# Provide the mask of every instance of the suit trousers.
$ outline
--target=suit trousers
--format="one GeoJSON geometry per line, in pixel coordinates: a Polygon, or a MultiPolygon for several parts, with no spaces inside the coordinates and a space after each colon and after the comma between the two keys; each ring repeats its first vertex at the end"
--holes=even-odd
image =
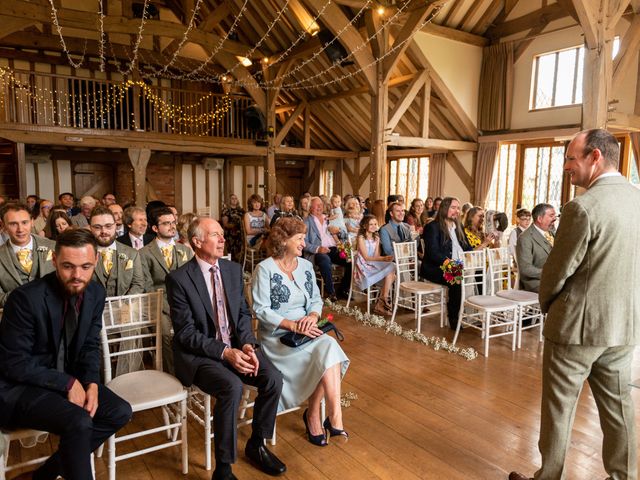
{"type": "Polygon", "coordinates": [[[204,392],[214,397],[216,401],[213,413],[214,451],[216,462],[234,463],[237,457],[237,416],[243,392],[243,384],[247,384],[258,388],[258,395],[254,403],[252,425],[253,435],[265,439],[273,436],[279,398],[282,390],[283,380],[281,373],[266,357],[260,348],[256,352],[259,363],[259,369],[256,377],[238,373],[228,362],[212,360],[208,363],[200,366],[195,375],[193,383],[204,392]]]}
{"type": "Polygon", "coordinates": [[[131,405],[103,385],[98,384],[98,408],[93,418],[82,408],[70,402],[65,394],[33,386],[26,386],[18,399],[9,429],[27,428],[45,431],[58,435],[60,439],[58,449],[34,474],[34,480],[52,480],[60,476],[68,480],[87,480],[93,478],[91,469],[90,454],[106,441],[111,436],[130,421],[132,414],[131,405]]]}
{"type": "Polygon", "coordinates": [[[324,281],[326,291],[330,296],[336,293],[332,277],[332,264],[344,266],[345,272],[340,285],[341,293],[347,295],[350,287],[351,273],[351,263],[340,257],[337,247],[330,247],[329,253],[325,254],[319,253],[314,254],[314,263],[319,269],[324,281]]]}
{"type": "Polygon", "coordinates": [[[603,437],[603,459],[604,467],[611,480],[635,480],[637,476],[637,461],[634,411],[630,393],[631,369],[634,346],[605,347],[555,344],[547,339],[544,346],[543,367],[543,384],[539,448],[542,456],[542,466],[534,475],[535,480],[562,480],[566,475],[564,466],[577,404],[585,379],[589,383],[599,414],[603,437]]]}

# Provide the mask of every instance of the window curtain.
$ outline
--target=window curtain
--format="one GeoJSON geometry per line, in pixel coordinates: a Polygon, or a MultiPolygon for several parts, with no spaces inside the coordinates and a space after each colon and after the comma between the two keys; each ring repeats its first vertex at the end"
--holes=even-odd
{"type": "Polygon", "coordinates": [[[487,198],[492,179],[498,153],[498,142],[487,142],[479,144],[477,155],[477,162],[475,184],[475,205],[480,206],[484,206],[487,198]]]}
{"type": "Polygon", "coordinates": [[[637,168],[640,173],[640,133],[636,132],[630,133],[631,147],[634,155],[637,168]]]}
{"type": "Polygon", "coordinates": [[[478,118],[478,128],[483,131],[490,131],[505,130],[510,128],[510,123],[513,88],[514,51],[512,41],[489,46],[483,49],[483,57],[480,80],[478,118]]]}
{"type": "Polygon", "coordinates": [[[428,194],[432,197],[443,196],[444,192],[444,187],[445,165],[447,155],[443,153],[439,153],[430,155],[429,166],[428,194]]]}

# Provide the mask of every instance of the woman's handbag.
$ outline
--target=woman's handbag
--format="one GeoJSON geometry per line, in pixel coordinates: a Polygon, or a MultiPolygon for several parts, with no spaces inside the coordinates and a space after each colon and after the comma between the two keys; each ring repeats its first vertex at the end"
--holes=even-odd
{"type": "MultiPolygon", "coordinates": [[[[314,339],[303,334],[292,332],[288,332],[280,337],[280,341],[285,345],[293,348],[298,347],[314,339]]],[[[334,323],[329,321],[318,327],[325,335],[333,330],[338,341],[344,341],[344,336],[337,328],[334,323]]]]}

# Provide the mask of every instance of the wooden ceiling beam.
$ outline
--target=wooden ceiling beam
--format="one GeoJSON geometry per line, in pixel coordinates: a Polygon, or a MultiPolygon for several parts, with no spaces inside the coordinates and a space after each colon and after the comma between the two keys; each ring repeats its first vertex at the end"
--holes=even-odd
{"type": "Polygon", "coordinates": [[[428,71],[431,81],[432,89],[444,103],[451,116],[458,121],[463,128],[460,133],[463,138],[467,138],[473,140],[477,140],[477,129],[474,123],[456,99],[454,95],[445,82],[437,73],[421,50],[413,40],[409,48],[412,57],[418,61],[421,66],[428,71]]]}
{"type": "Polygon", "coordinates": [[[37,23],[37,22],[29,18],[23,18],[12,17],[4,19],[5,21],[0,22],[0,39],[1,39],[11,34],[16,32],[21,31],[37,23]]]}
{"type": "Polygon", "coordinates": [[[583,0],[572,0],[573,5],[574,7],[584,34],[585,42],[588,48],[592,49],[597,47],[598,41],[598,35],[596,22],[598,18],[598,12],[596,12],[594,8],[599,7],[599,3],[595,6],[590,3],[583,0]]]}
{"type": "Polygon", "coordinates": [[[488,28],[491,26],[502,11],[504,6],[504,0],[492,0],[492,2],[476,25],[471,31],[471,33],[476,34],[484,35],[488,28]]]}
{"type": "MultiPolygon", "coordinates": [[[[214,9],[198,24],[197,28],[204,33],[212,33],[214,28],[225,18],[229,15],[230,11],[227,4],[223,3],[220,7],[214,9]]],[[[181,38],[175,38],[162,52],[168,55],[173,55],[173,54],[180,44],[182,40],[181,38]]]]}
{"type": "Polygon", "coordinates": [[[568,16],[568,12],[557,3],[553,3],[532,12],[511,20],[504,22],[487,29],[486,36],[495,41],[503,37],[509,36],[520,32],[530,30],[540,25],[545,25],[552,21],[568,16]]]}
{"type": "MultiPolygon", "coordinates": [[[[0,1],[0,15],[24,19],[28,18],[35,21],[47,24],[51,23],[51,7],[39,5],[24,0],[0,1]]],[[[63,27],[85,30],[95,33],[100,20],[97,13],[66,8],[57,9],[59,24],[63,27]]],[[[149,19],[146,21],[143,34],[148,36],[155,35],[173,38],[183,38],[185,29],[184,25],[178,23],[149,19]]],[[[126,17],[106,16],[104,20],[104,33],[114,33],[134,35],[138,33],[140,26],[140,19],[131,19],[126,17]]],[[[217,47],[221,39],[218,35],[194,30],[190,33],[190,41],[201,45],[207,50],[212,50],[217,47]]],[[[222,46],[222,50],[237,55],[244,55],[251,48],[236,41],[226,40],[222,46]]]]}
{"type": "Polygon", "coordinates": [[[613,92],[618,90],[623,77],[629,69],[638,59],[638,51],[640,47],[640,14],[635,14],[620,44],[620,49],[616,58],[613,63],[613,92]]]}
{"type": "Polygon", "coordinates": [[[424,71],[415,77],[413,81],[406,89],[402,96],[398,100],[389,116],[387,123],[387,128],[393,130],[397,125],[400,120],[415,99],[428,77],[428,71],[424,71]]]}
{"type": "Polygon", "coordinates": [[[307,105],[306,101],[302,101],[290,116],[284,124],[278,133],[275,139],[275,144],[280,145],[283,141],[300,115],[306,107],[307,105]]]}
{"type": "Polygon", "coordinates": [[[399,32],[395,37],[392,48],[396,49],[383,60],[382,70],[383,72],[383,81],[387,82],[390,78],[393,70],[399,60],[409,46],[415,33],[419,30],[425,19],[436,9],[446,2],[446,0],[427,0],[426,5],[424,0],[413,0],[408,8],[416,8],[411,14],[405,21],[399,32]],[[420,9],[416,7],[420,4],[420,9]],[[399,48],[395,48],[398,44],[399,48]]]}
{"type": "Polygon", "coordinates": [[[456,29],[462,31],[466,31],[471,29],[473,24],[472,22],[474,18],[484,5],[485,0],[475,0],[472,4],[468,9],[459,23],[457,24],[456,29]]]}
{"type": "Polygon", "coordinates": [[[392,146],[428,148],[441,151],[477,151],[478,147],[478,144],[474,142],[470,142],[453,140],[448,140],[414,137],[390,136],[388,138],[388,145],[392,146]]]}
{"type": "Polygon", "coordinates": [[[472,45],[483,47],[489,44],[489,40],[487,38],[460,30],[435,24],[431,22],[423,27],[421,31],[429,34],[472,45]]]}
{"type": "Polygon", "coordinates": [[[321,18],[323,22],[335,36],[342,32],[338,40],[345,48],[349,52],[353,52],[353,58],[357,66],[362,69],[362,75],[365,78],[367,86],[373,91],[376,83],[376,79],[373,56],[370,50],[365,48],[359,48],[361,44],[365,41],[358,31],[350,22],[338,5],[332,3],[326,4],[325,0],[304,0],[304,4],[309,8],[317,15],[323,10],[321,18]]]}

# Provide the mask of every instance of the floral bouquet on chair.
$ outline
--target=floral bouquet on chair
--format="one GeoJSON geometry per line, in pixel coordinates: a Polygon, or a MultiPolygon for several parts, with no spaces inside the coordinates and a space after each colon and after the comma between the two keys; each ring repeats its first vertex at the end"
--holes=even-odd
{"type": "Polygon", "coordinates": [[[451,285],[459,284],[462,282],[463,272],[463,263],[459,260],[446,259],[440,268],[443,272],[443,277],[445,281],[451,285]]]}
{"type": "Polygon", "coordinates": [[[337,247],[340,258],[345,260],[350,263],[351,259],[352,245],[350,241],[344,241],[346,242],[341,242],[337,243],[336,247],[337,247]]]}

